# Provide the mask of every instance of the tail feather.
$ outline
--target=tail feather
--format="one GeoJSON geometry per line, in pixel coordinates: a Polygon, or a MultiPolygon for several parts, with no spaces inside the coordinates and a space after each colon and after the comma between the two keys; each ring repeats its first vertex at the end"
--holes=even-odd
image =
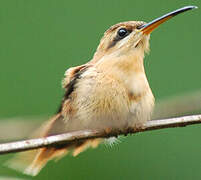
{"type": "MultiPolygon", "coordinates": [[[[22,172],[25,174],[35,176],[39,173],[41,169],[45,166],[48,161],[54,159],[54,160],[58,160],[64,156],[70,151],[72,151],[72,156],[76,156],[85,150],[89,147],[96,148],[101,141],[103,140],[100,139],[91,139],[93,140],[88,140],[77,142],[73,144],[68,144],[61,146],[42,148],[35,150],[26,151],[26,152],[19,153],[12,159],[7,162],[6,161],[6,166],[10,167],[11,168],[22,172]]],[[[36,131],[32,137],[36,138],[37,137],[45,137],[51,135],[57,134],[59,129],[59,125],[61,128],[65,127],[61,124],[64,123],[64,122],[61,115],[57,114],[56,116],[52,118],[49,122],[45,124],[37,131],[36,131]]]]}
{"type": "Polygon", "coordinates": [[[77,145],[74,149],[72,154],[74,155],[72,156],[76,156],[85,150],[90,147],[95,148],[100,144],[102,140],[99,138],[91,140],[86,140],[81,144],[77,145]]]}
{"type": "Polygon", "coordinates": [[[24,173],[30,175],[34,176],[38,174],[42,168],[46,165],[46,163],[50,160],[57,158],[57,159],[62,157],[68,153],[67,149],[62,149],[48,148],[44,148],[40,150],[31,164],[25,169],[24,168],[24,173]]]}

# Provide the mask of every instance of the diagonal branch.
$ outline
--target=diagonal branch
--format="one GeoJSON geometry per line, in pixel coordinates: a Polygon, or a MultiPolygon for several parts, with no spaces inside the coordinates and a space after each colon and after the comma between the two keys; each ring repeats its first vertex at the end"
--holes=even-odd
{"type": "Polygon", "coordinates": [[[50,146],[55,146],[55,145],[68,143],[74,141],[87,139],[94,138],[102,138],[115,136],[131,134],[144,131],[160,129],[166,128],[177,127],[183,127],[188,125],[197,124],[201,123],[201,114],[199,115],[194,115],[175,118],[148,121],[148,122],[144,124],[144,128],[131,129],[119,130],[113,130],[109,133],[103,130],[85,130],[72,132],[63,134],[46,137],[42,138],[32,139],[21,141],[12,142],[10,143],[0,144],[0,154],[4,154],[14,152],[18,152],[50,146]]]}

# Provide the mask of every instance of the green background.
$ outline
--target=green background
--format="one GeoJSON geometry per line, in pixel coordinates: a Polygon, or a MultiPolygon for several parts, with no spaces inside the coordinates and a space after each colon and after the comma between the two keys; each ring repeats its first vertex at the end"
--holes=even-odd
{"type": "MultiPolygon", "coordinates": [[[[15,117],[39,115],[46,115],[51,116],[56,111],[62,97],[61,80],[66,69],[87,62],[91,58],[105,30],[112,25],[121,21],[132,20],[140,20],[149,21],[172,10],[187,5],[196,5],[201,8],[201,1],[182,0],[151,0],[132,0],[112,1],[106,0],[98,1],[86,0],[82,1],[54,0],[0,0],[0,119],[15,117]]],[[[95,150],[89,150],[75,158],[68,156],[56,163],[50,162],[37,177],[32,178],[21,174],[0,165],[0,176],[22,177],[26,179],[47,180],[55,180],[74,179],[78,180],[111,179],[163,180],[186,179],[201,179],[201,125],[183,128],[162,130],[143,133],[123,138],[121,143],[112,148],[103,145],[95,150]]],[[[151,53],[145,57],[146,72],[156,100],[174,95],[201,89],[201,50],[200,46],[201,40],[201,18],[200,8],[180,15],[164,24],[151,35],[151,53]]],[[[11,155],[0,156],[0,164],[6,161],[11,155]]]]}

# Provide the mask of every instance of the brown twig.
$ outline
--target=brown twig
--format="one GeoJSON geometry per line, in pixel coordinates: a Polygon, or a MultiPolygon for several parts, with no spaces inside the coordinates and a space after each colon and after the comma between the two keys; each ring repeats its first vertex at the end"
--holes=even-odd
{"type": "Polygon", "coordinates": [[[194,115],[175,118],[148,121],[148,122],[144,124],[144,128],[131,129],[119,130],[113,130],[112,132],[108,133],[103,130],[89,130],[77,131],[58,135],[41,138],[33,139],[2,144],[0,144],[0,154],[4,154],[14,152],[26,151],[27,150],[50,146],[55,146],[55,145],[68,143],[74,141],[87,139],[92,138],[98,138],[111,137],[121,135],[126,135],[130,133],[135,133],[144,131],[160,129],[165,128],[177,127],[181,127],[194,124],[198,124],[201,123],[201,114],[199,115],[194,115]]]}

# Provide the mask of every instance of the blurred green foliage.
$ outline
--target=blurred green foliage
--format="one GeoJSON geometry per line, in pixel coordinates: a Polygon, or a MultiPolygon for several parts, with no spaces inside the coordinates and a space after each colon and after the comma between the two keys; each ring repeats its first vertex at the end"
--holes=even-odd
{"type": "MultiPolygon", "coordinates": [[[[0,0],[0,82],[1,86],[0,95],[0,118],[45,114],[51,116],[56,110],[63,94],[60,83],[66,69],[86,62],[91,58],[105,30],[112,25],[121,21],[134,20],[140,20],[149,21],[174,9],[187,5],[196,5],[201,7],[200,1],[193,1],[187,0],[181,1],[151,0],[127,0],[121,1],[107,0],[97,1],[87,0],[83,1],[51,0],[0,0]]],[[[201,179],[201,126],[197,125],[191,127],[175,129],[160,130],[152,132],[147,132],[123,138],[123,142],[111,148],[103,145],[95,150],[89,150],[75,158],[68,156],[64,158],[57,163],[51,162],[46,166],[38,176],[34,178],[28,177],[0,165],[0,176],[6,176],[21,177],[29,179],[44,180],[84,179],[88,180],[117,179],[163,180],[186,179],[201,179]]],[[[164,24],[151,35],[151,52],[145,59],[146,72],[156,99],[182,93],[196,90],[201,88],[201,55],[200,51],[201,35],[201,17],[200,8],[180,15],[164,24]]],[[[1,164],[12,155],[0,156],[1,164]]]]}

